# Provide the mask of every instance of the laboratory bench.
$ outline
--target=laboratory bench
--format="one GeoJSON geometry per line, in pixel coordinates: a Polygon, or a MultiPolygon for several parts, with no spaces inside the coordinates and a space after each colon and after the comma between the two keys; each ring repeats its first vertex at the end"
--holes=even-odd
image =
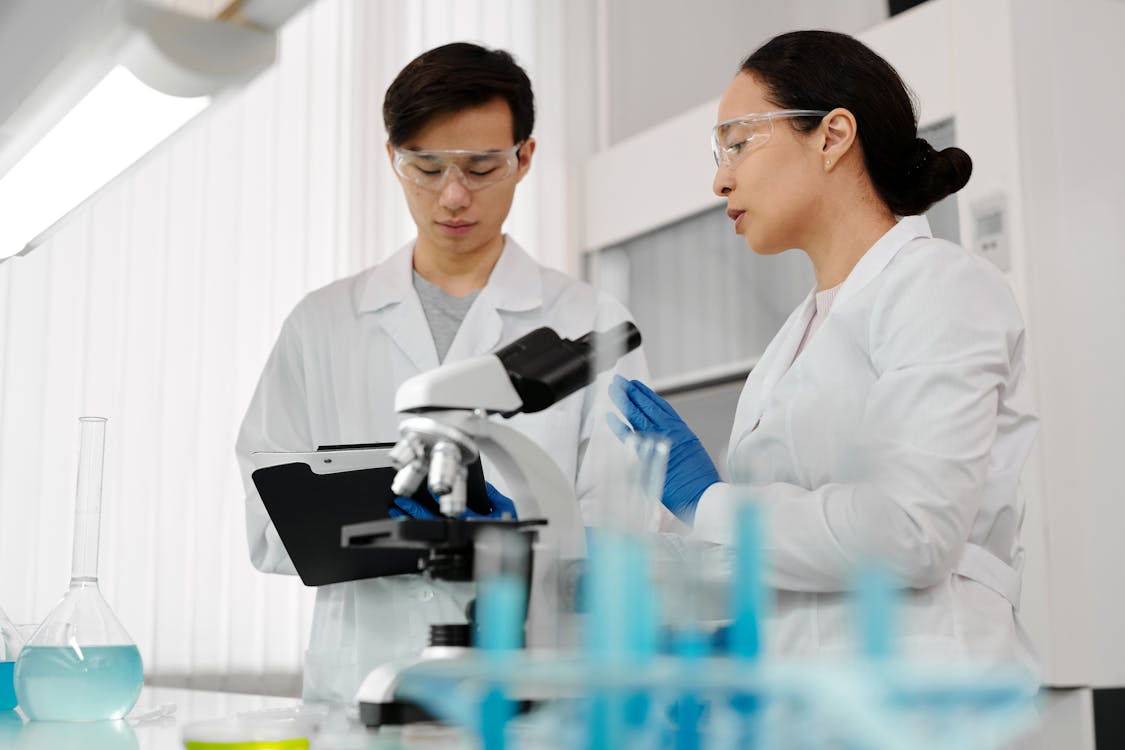
{"type": "MultiPolygon", "coordinates": [[[[128,721],[95,723],[27,722],[15,711],[0,711],[0,750],[184,750],[182,727],[195,722],[222,719],[243,713],[293,708],[301,705],[297,698],[231,693],[193,689],[154,687],[145,685],[128,721]],[[172,713],[147,720],[143,718],[168,710],[173,704],[176,708],[172,713]]],[[[327,728],[325,734],[312,737],[311,750],[387,750],[415,745],[414,739],[422,740],[426,747],[455,747],[462,744],[460,737],[453,736],[455,730],[438,727],[401,729],[368,730],[357,721],[353,711],[350,716],[342,712],[333,713],[321,724],[327,728]],[[426,738],[410,736],[417,733],[427,734],[426,738]]]]}

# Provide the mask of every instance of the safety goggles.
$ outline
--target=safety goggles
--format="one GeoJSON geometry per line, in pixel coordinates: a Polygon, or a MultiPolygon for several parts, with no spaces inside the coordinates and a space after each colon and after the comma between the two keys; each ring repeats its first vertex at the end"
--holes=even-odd
{"type": "Polygon", "coordinates": [[[427,190],[436,192],[442,190],[451,174],[455,174],[465,188],[471,191],[479,190],[502,181],[516,172],[519,164],[518,153],[523,141],[507,149],[494,151],[448,150],[413,150],[394,148],[393,167],[398,175],[427,190]]]}
{"type": "Polygon", "coordinates": [[[733,167],[752,150],[764,144],[773,133],[773,120],[794,117],[824,117],[828,111],[792,109],[748,114],[726,120],[716,125],[712,130],[711,141],[713,154],[717,167],[733,167]]]}

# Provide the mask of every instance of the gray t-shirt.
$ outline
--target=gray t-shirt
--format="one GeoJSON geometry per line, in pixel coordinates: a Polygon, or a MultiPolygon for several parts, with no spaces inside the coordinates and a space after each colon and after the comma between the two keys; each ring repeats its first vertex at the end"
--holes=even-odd
{"type": "Polygon", "coordinates": [[[413,283],[422,305],[436,348],[439,362],[443,361],[468,311],[479,294],[480,289],[462,297],[452,296],[439,287],[427,281],[414,270],[413,275],[413,283]]]}

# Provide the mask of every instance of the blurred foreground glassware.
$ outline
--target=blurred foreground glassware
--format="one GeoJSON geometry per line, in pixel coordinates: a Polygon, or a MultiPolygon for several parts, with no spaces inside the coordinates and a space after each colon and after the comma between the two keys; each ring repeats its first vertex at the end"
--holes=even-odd
{"type": "Polygon", "coordinates": [[[15,708],[18,703],[14,689],[14,665],[23,644],[23,639],[17,628],[8,618],[2,608],[0,608],[0,711],[6,711],[15,708]]]}
{"type": "Polygon", "coordinates": [[[121,719],[131,710],[139,695],[143,681],[143,669],[139,651],[103,597],[98,587],[97,566],[105,427],[104,417],[82,417],[71,581],[67,592],[23,647],[15,664],[15,688],[21,710],[30,720],[65,721],[91,721],[121,719]]]}

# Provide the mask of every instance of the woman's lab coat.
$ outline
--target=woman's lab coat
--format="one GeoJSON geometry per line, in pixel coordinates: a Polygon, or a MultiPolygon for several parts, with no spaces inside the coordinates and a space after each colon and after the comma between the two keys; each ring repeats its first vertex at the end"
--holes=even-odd
{"type": "MultiPolygon", "coordinates": [[[[400,418],[393,409],[396,390],[404,380],[439,365],[433,338],[412,282],[412,242],[380,265],[312,292],[289,314],[263,372],[240,431],[237,448],[246,490],[247,535],[252,563],[263,572],[296,573],[250,479],[252,451],[309,451],[321,446],[398,440],[400,418]]],[[[390,660],[418,654],[427,644],[430,623],[465,622],[464,607],[473,594],[472,586],[405,575],[318,587],[302,691],[306,700],[351,702],[362,679],[375,667],[390,660]]],[[[589,286],[538,264],[509,238],[487,284],[467,314],[444,360],[448,363],[484,354],[541,326],[550,326],[565,338],[574,338],[631,318],[623,306],[589,286]]],[[[584,515],[591,508],[596,472],[593,458],[617,442],[604,428],[605,398],[613,372],[636,378],[648,376],[643,353],[637,349],[594,384],[540,413],[515,416],[507,422],[527,435],[555,459],[565,476],[573,477],[584,515]]],[[[503,492],[509,494],[505,481],[484,456],[485,477],[503,492]]],[[[519,511],[520,497],[512,497],[519,511]]]]}
{"type": "Polygon", "coordinates": [[[932,238],[926,218],[907,216],[866,252],[844,283],[820,329],[793,361],[816,304],[813,294],[791,315],[749,376],[738,405],[727,459],[732,484],[715,484],[700,498],[694,534],[711,541],[730,542],[733,507],[743,496],[762,507],[769,582],[778,593],[766,634],[769,647],[780,653],[809,656],[854,650],[854,634],[844,595],[856,564],[876,560],[888,566],[905,587],[901,611],[892,628],[906,653],[928,657],[1021,661],[1032,667],[1033,658],[1017,616],[1023,553],[1018,536],[1024,511],[1016,486],[1037,429],[1024,366],[1024,327],[1009,287],[996,269],[952,243],[932,238]]]}

